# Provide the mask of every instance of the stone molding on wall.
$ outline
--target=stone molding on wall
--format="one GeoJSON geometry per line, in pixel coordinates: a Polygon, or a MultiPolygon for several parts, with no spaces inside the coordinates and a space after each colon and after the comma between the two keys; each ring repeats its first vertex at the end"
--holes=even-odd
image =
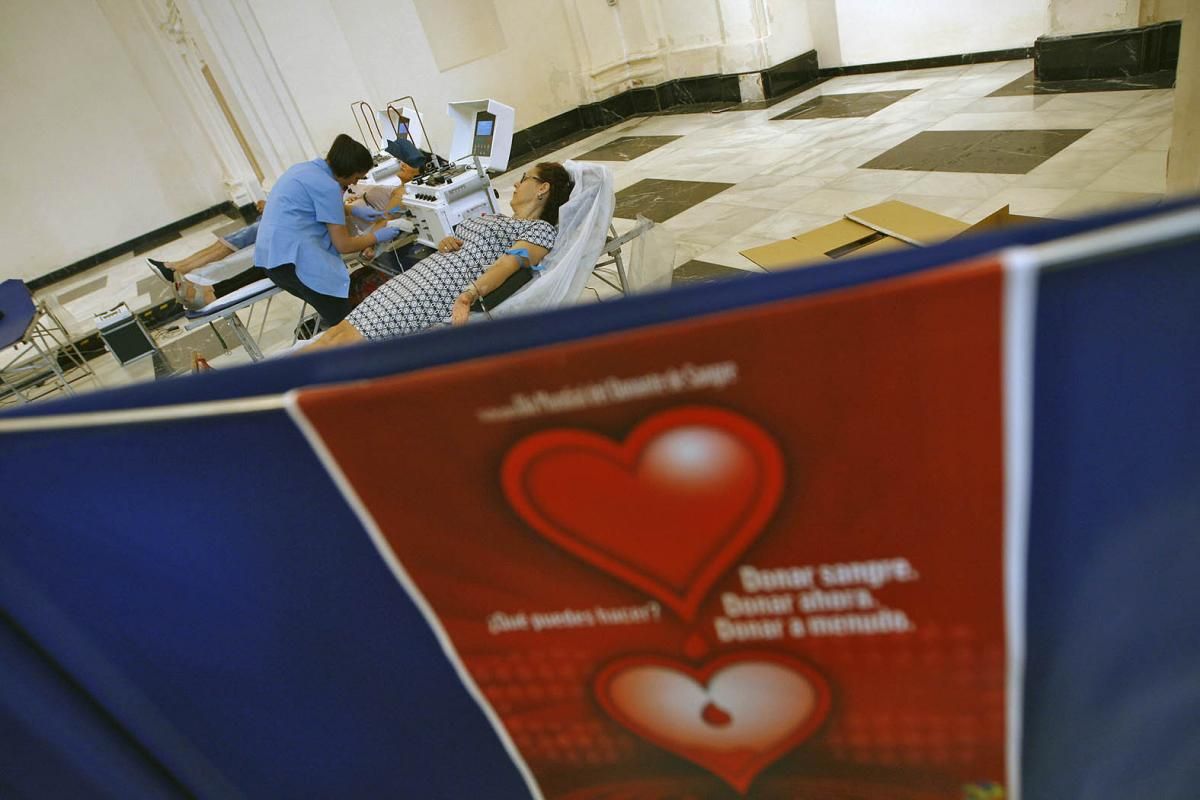
{"type": "Polygon", "coordinates": [[[271,183],[293,164],[311,159],[320,154],[284,79],[248,0],[175,0],[188,30],[192,32],[201,54],[212,72],[251,150],[267,181],[271,183]]]}
{"type": "Polygon", "coordinates": [[[651,88],[677,80],[685,80],[717,74],[731,74],[759,71],[768,66],[765,42],[769,34],[768,15],[764,0],[704,0],[713,5],[713,28],[710,39],[688,42],[674,42],[669,33],[670,26],[664,18],[663,0],[624,0],[603,10],[591,0],[576,0],[564,6],[580,66],[581,82],[586,103],[600,102],[631,90],[651,88]],[[729,31],[725,18],[732,6],[749,6],[752,12],[750,26],[741,32],[729,31]],[[599,53],[592,45],[596,41],[620,43],[620,52],[599,53]],[[602,28],[597,36],[589,38],[589,33],[602,28]]]}
{"type": "Polygon", "coordinates": [[[202,75],[204,64],[195,41],[189,34],[174,0],[139,0],[133,3],[125,2],[107,4],[136,16],[144,32],[143,41],[152,41],[159,57],[157,61],[169,69],[176,89],[185,100],[192,117],[187,124],[193,124],[203,133],[211,148],[211,158],[220,165],[228,199],[236,206],[245,206],[265,197],[264,189],[246,158],[202,75]]]}

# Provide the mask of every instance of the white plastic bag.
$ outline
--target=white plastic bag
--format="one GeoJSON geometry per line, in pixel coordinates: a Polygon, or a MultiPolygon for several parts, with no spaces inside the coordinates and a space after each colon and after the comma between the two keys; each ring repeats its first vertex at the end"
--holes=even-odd
{"type": "MultiPolygon", "coordinates": [[[[630,256],[625,268],[627,285],[626,292],[631,294],[649,292],[669,288],[671,285],[674,265],[675,243],[672,233],[661,225],[655,224],[630,243],[630,256]]],[[[640,226],[648,221],[639,214],[637,221],[640,226]]]]}

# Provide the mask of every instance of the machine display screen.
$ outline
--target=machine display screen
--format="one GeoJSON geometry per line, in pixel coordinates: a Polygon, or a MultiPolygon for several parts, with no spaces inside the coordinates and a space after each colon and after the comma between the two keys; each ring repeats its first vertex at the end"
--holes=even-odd
{"type": "Polygon", "coordinates": [[[471,153],[476,156],[487,157],[491,154],[493,132],[495,128],[496,118],[494,114],[486,111],[478,111],[475,116],[474,136],[471,153]]]}

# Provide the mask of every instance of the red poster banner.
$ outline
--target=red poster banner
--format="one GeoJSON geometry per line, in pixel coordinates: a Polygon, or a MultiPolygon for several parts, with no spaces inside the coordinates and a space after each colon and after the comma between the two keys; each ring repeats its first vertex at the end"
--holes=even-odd
{"type": "Polygon", "coordinates": [[[429,611],[546,798],[1000,798],[1005,776],[1005,628],[1003,611],[1002,272],[989,262],[361,384],[303,393],[297,405],[398,575],[429,611]]]}

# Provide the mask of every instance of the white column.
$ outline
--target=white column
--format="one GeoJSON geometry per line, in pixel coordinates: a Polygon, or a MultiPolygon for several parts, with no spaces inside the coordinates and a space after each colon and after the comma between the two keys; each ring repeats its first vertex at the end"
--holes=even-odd
{"type": "Polygon", "coordinates": [[[171,115],[170,123],[176,134],[185,126],[191,136],[178,136],[180,159],[207,162],[197,171],[208,172],[214,163],[219,166],[227,196],[235,205],[243,206],[265,197],[263,188],[243,152],[202,75],[203,64],[194,43],[188,36],[173,0],[98,0],[101,9],[108,18],[153,96],[177,109],[186,109],[183,115],[171,115]],[[192,143],[199,141],[208,145],[204,152],[195,152],[192,143]]]}
{"type": "Polygon", "coordinates": [[[245,0],[175,0],[183,16],[184,23],[193,36],[205,61],[221,87],[223,95],[268,182],[272,182],[291,165],[323,155],[318,150],[291,95],[249,3],[245,0]]]}

